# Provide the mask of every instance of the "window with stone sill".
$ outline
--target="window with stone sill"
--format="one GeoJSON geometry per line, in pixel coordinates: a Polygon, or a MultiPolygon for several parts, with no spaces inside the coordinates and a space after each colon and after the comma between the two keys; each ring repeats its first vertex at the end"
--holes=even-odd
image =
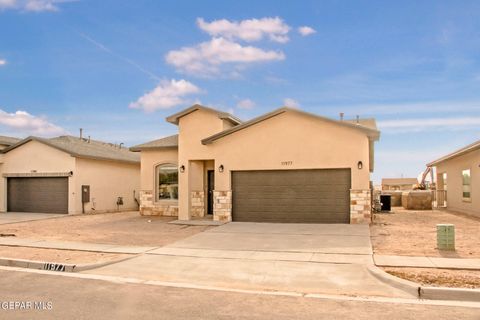
{"type": "Polygon", "coordinates": [[[169,200],[178,200],[178,167],[174,164],[163,164],[156,166],[155,170],[156,182],[156,191],[155,189],[156,198],[155,196],[156,201],[169,200]]]}

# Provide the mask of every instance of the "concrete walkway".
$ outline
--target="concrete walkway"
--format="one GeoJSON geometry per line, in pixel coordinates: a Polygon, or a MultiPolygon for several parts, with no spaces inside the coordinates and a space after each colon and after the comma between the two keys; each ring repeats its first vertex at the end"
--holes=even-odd
{"type": "Polygon", "coordinates": [[[89,243],[69,241],[45,240],[31,239],[27,238],[5,237],[0,237],[0,245],[11,246],[16,246],[36,248],[57,249],[69,250],[88,251],[94,252],[115,253],[135,254],[139,254],[156,249],[159,247],[136,246],[123,246],[108,244],[89,243]]]}
{"type": "Polygon", "coordinates": [[[41,220],[56,218],[65,217],[69,215],[65,214],[58,214],[40,213],[36,213],[14,212],[7,212],[5,213],[0,213],[0,224],[8,224],[24,222],[30,221],[41,220]]]}
{"type": "Polygon", "coordinates": [[[480,259],[445,258],[431,257],[407,256],[376,255],[374,255],[374,261],[377,266],[388,267],[408,267],[431,268],[451,269],[472,270],[480,270],[480,259]]]}

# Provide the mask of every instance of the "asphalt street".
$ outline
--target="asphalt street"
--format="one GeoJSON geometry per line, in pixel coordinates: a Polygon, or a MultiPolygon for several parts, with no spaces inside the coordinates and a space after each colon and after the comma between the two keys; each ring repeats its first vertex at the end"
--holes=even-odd
{"type": "Polygon", "coordinates": [[[293,297],[180,288],[141,284],[128,284],[122,283],[19,271],[13,271],[2,269],[0,273],[0,319],[357,319],[450,319],[480,320],[480,308],[410,304],[391,302],[347,301],[301,297],[293,297]],[[31,302],[31,308],[26,311],[19,308],[27,306],[27,302],[31,302]]]}

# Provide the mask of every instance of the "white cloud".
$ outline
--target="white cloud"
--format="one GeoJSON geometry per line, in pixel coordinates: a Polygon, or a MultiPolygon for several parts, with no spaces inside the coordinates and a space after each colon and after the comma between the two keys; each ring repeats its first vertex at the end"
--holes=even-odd
{"type": "Polygon", "coordinates": [[[249,42],[254,41],[258,41],[268,37],[272,41],[282,43],[289,42],[288,33],[290,28],[280,17],[265,17],[267,18],[255,19],[248,19],[240,21],[230,21],[226,19],[216,20],[207,23],[203,18],[197,18],[197,24],[199,28],[214,37],[223,37],[231,40],[238,39],[249,42]]]}
{"type": "Polygon", "coordinates": [[[415,119],[387,120],[377,122],[380,129],[397,132],[417,132],[435,130],[451,130],[453,131],[479,127],[480,125],[480,117],[461,117],[457,118],[437,118],[415,119]]]}
{"type": "Polygon", "coordinates": [[[255,102],[250,99],[244,99],[239,101],[238,100],[237,106],[238,108],[243,109],[251,109],[256,106],[255,102]]]}
{"type": "Polygon", "coordinates": [[[6,65],[7,61],[4,59],[0,59],[0,66],[6,65]]]}
{"type": "Polygon", "coordinates": [[[0,10],[7,9],[13,9],[27,11],[35,12],[52,11],[58,11],[59,9],[56,4],[69,1],[67,0],[0,0],[0,10]]]}
{"type": "Polygon", "coordinates": [[[227,64],[233,67],[237,75],[238,70],[248,64],[259,62],[264,62],[284,60],[285,56],[283,52],[270,50],[266,51],[256,47],[250,46],[244,46],[221,37],[218,38],[214,38],[207,42],[200,43],[199,45],[192,47],[185,47],[178,50],[173,50],[167,53],[166,58],[166,62],[176,67],[179,71],[200,76],[210,76],[221,72],[220,66],[227,64]]]}
{"type": "Polygon", "coordinates": [[[299,102],[293,99],[289,98],[285,98],[283,101],[284,106],[292,108],[300,108],[300,106],[299,102]]]}
{"type": "Polygon", "coordinates": [[[310,27],[306,26],[302,26],[297,29],[299,33],[303,36],[307,36],[316,33],[316,30],[310,27]]]}
{"type": "Polygon", "coordinates": [[[32,115],[25,111],[17,111],[14,113],[8,113],[0,109],[0,125],[7,127],[19,133],[29,135],[49,136],[67,133],[64,129],[51,123],[44,117],[39,117],[32,115]]]}
{"type": "Polygon", "coordinates": [[[130,104],[130,108],[142,109],[147,112],[152,112],[159,109],[167,109],[185,103],[184,97],[193,94],[200,93],[201,91],[197,86],[183,79],[177,81],[173,79],[169,81],[161,81],[159,85],[149,92],[140,97],[137,101],[130,104]]]}
{"type": "Polygon", "coordinates": [[[7,9],[14,8],[16,6],[17,2],[17,0],[0,0],[0,10],[3,9],[7,9]]]}

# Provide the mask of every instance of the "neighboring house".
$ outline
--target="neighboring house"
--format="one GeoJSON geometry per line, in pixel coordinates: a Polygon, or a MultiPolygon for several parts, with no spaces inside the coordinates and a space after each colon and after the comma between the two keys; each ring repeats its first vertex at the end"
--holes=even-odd
{"type": "Polygon", "coordinates": [[[370,172],[373,171],[374,142],[380,138],[374,120],[339,121],[288,108],[282,108],[245,122],[227,113],[198,105],[193,106],[169,117],[167,121],[178,126],[178,134],[136,146],[129,150],[141,152],[141,214],[169,215],[184,220],[208,216],[220,221],[351,223],[370,222],[371,216],[370,172]]]}
{"type": "Polygon", "coordinates": [[[134,196],[138,194],[140,178],[140,160],[138,155],[121,146],[88,139],[83,139],[71,136],[62,136],[49,139],[34,137],[29,137],[2,150],[3,162],[0,167],[1,176],[0,191],[0,211],[62,213],[103,212],[121,210],[134,210],[138,208],[134,196]]]}
{"type": "Polygon", "coordinates": [[[2,150],[20,141],[22,139],[12,137],[4,136],[0,136],[0,150],[2,150]]]}
{"type": "Polygon", "coordinates": [[[389,190],[412,190],[413,188],[418,182],[416,178],[383,178],[382,181],[382,190],[386,191],[389,190]]]}
{"type": "Polygon", "coordinates": [[[441,193],[445,193],[446,204],[446,208],[451,210],[480,216],[480,140],[465,147],[427,164],[427,167],[436,167],[437,191],[441,198],[441,193]]]}

